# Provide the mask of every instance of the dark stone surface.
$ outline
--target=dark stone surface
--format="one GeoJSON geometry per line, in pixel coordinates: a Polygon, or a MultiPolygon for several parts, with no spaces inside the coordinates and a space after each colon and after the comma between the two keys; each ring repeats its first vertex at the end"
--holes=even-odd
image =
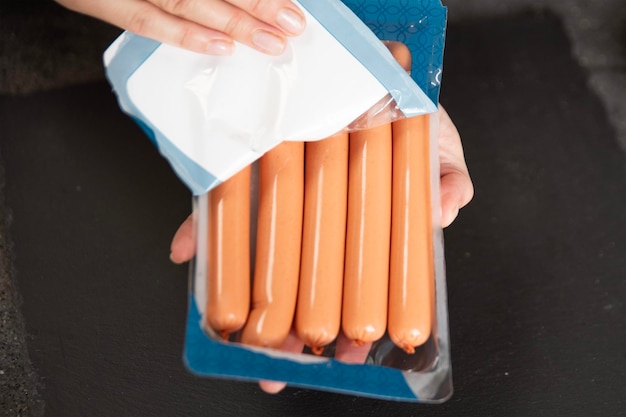
{"type": "Polygon", "coordinates": [[[456,379],[456,395],[449,407],[458,415],[557,416],[619,416],[625,408],[624,389],[626,378],[626,326],[625,315],[626,277],[626,161],[601,103],[586,87],[587,74],[579,68],[568,53],[569,45],[557,20],[549,14],[450,27],[442,103],[446,104],[463,135],[467,159],[476,186],[476,198],[446,234],[453,355],[456,379]]]}
{"type": "Polygon", "coordinates": [[[274,416],[278,415],[397,416],[619,416],[626,407],[623,394],[626,375],[626,323],[624,313],[626,262],[626,161],[600,102],[586,87],[586,73],[576,64],[557,18],[537,14],[451,25],[449,29],[442,99],[463,134],[467,158],[476,185],[476,198],[445,233],[455,394],[447,404],[432,406],[397,403],[290,388],[275,397],[264,394],[252,383],[196,379],[185,371],[181,362],[188,270],[168,263],[169,239],[190,208],[190,196],[137,127],[120,113],[108,86],[103,81],[24,97],[0,97],[0,147],[6,172],[6,203],[14,215],[9,231],[14,245],[17,284],[22,295],[29,353],[39,378],[46,416],[274,416]]]}
{"type": "Polygon", "coordinates": [[[12,276],[14,275],[10,237],[6,236],[11,217],[10,212],[3,210],[5,206],[3,197],[4,179],[4,171],[0,168],[0,221],[0,416],[28,416],[41,413],[43,405],[38,395],[38,376],[31,366],[26,345],[26,334],[22,315],[20,311],[21,300],[12,276]]]}
{"type": "Polygon", "coordinates": [[[51,0],[1,0],[0,5],[0,94],[24,94],[102,79],[104,74],[101,57],[102,52],[122,30],[96,20],[70,11],[51,0]]]}

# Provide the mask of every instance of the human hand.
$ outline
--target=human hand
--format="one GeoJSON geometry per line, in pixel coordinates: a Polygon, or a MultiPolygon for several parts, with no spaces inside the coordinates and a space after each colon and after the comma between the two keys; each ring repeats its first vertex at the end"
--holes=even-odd
{"type": "MultiPolygon", "coordinates": [[[[460,135],[445,109],[440,105],[439,110],[439,126],[438,149],[440,165],[441,227],[448,227],[456,218],[460,209],[469,203],[473,196],[474,188],[465,161],[460,135]]],[[[189,261],[196,253],[196,244],[192,216],[190,215],[178,229],[172,241],[170,258],[175,263],[183,263],[189,261]]],[[[359,347],[353,344],[341,333],[337,338],[335,350],[335,359],[349,363],[363,363],[366,358],[371,347],[371,342],[359,347]]],[[[293,353],[301,353],[305,344],[292,331],[280,349],[286,352],[293,353]]],[[[260,388],[269,393],[276,393],[280,391],[287,385],[283,382],[269,381],[260,381],[260,388]]]]}
{"type": "Polygon", "coordinates": [[[287,37],[301,34],[305,26],[305,18],[301,10],[290,0],[268,0],[264,1],[248,0],[55,0],[60,4],[70,9],[99,19],[139,35],[196,52],[214,55],[227,55],[232,54],[235,40],[271,55],[279,55],[284,51],[287,37]]]}
{"type": "Polygon", "coordinates": [[[460,209],[467,205],[473,197],[474,193],[474,189],[465,160],[461,139],[458,131],[447,112],[442,105],[439,105],[439,120],[438,149],[440,168],[441,223],[442,228],[448,227],[457,217],[460,209]]]}

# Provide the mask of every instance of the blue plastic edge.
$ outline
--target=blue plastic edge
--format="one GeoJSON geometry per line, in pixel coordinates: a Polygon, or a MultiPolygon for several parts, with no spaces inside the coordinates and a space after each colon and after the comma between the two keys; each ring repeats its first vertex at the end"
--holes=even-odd
{"type": "Polygon", "coordinates": [[[199,376],[214,376],[258,381],[271,375],[272,379],[279,380],[302,387],[319,388],[336,392],[367,395],[372,397],[410,401],[419,400],[407,385],[401,371],[385,367],[360,364],[346,364],[332,359],[311,363],[305,363],[269,356],[261,352],[254,351],[235,343],[226,343],[214,340],[205,334],[201,327],[201,317],[192,293],[190,293],[183,361],[191,372],[199,376]]]}

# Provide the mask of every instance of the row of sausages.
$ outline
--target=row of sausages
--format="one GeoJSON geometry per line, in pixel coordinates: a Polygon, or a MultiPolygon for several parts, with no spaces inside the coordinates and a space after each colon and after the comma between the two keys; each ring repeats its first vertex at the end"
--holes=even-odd
{"type": "MultiPolygon", "coordinates": [[[[341,332],[356,345],[377,341],[387,332],[397,346],[410,353],[429,338],[434,316],[434,280],[429,150],[429,118],[427,114],[312,142],[284,142],[264,155],[259,162],[259,186],[255,257],[252,269],[250,252],[251,226],[250,213],[251,167],[247,167],[209,193],[209,213],[206,324],[225,338],[240,330],[240,343],[279,349],[293,327],[299,338],[318,355],[341,332]]],[[[387,45],[404,68],[410,68],[410,55],[405,45],[394,43],[387,45]]]]}

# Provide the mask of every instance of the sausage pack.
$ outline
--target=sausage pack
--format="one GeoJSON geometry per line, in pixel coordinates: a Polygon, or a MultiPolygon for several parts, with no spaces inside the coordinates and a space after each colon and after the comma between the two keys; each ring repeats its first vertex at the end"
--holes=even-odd
{"type": "Polygon", "coordinates": [[[452,387],[442,232],[439,215],[439,171],[437,149],[437,107],[445,36],[446,10],[438,0],[299,0],[308,22],[304,35],[291,39],[285,54],[272,58],[239,44],[233,57],[212,57],[181,50],[125,32],[104,52],[105,67],[122,109],[137,121],[192,192],[197,251],[191,266],[184,362],[191,372],[201,377],[281,381],[293,386],[401,401],[442,402],[452,395],[452,387]]]}

